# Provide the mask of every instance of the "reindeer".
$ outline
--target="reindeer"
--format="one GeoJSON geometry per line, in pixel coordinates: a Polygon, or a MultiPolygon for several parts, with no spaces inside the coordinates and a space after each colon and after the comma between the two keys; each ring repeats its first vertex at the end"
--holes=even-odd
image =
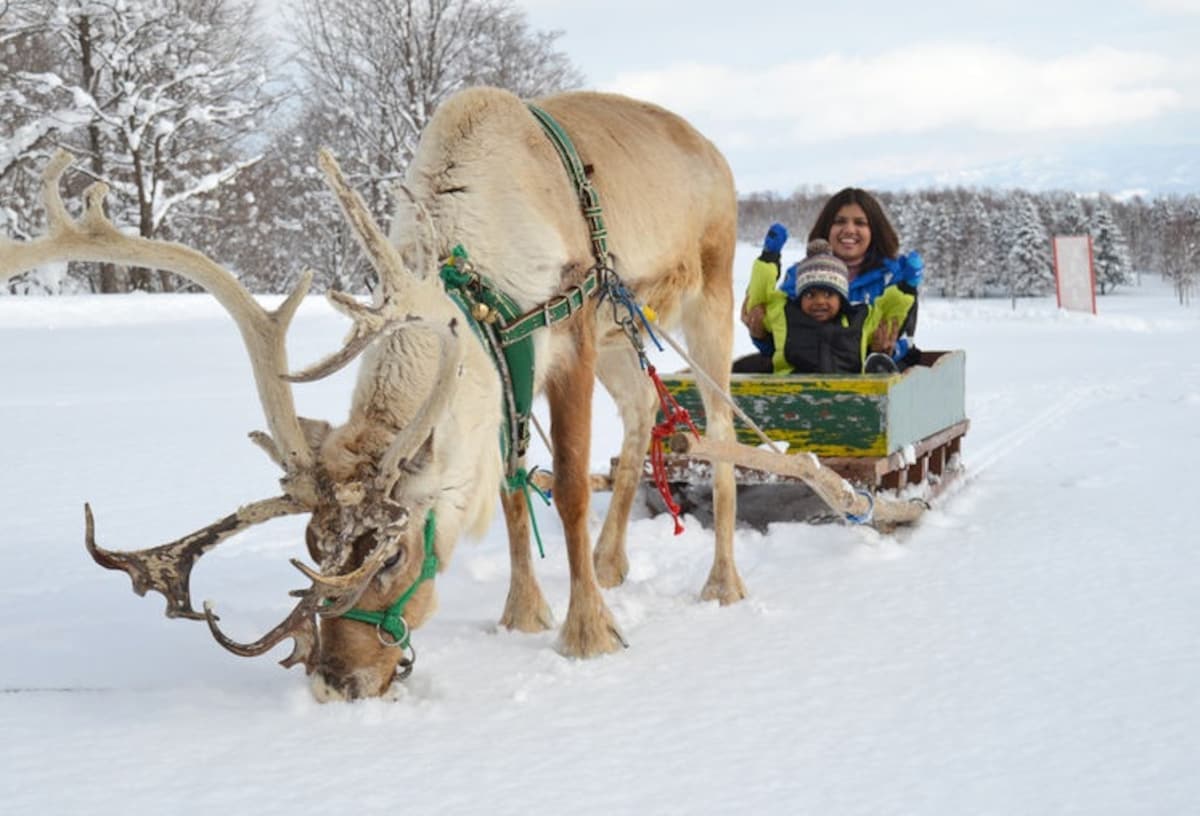
{"type": "MultiPolygon", "coordinates": [[[[219,644],[241,656],[261,655],[288,637],[295,643],[283,666],[305,665],[319,701],[379,696],[412,667],[411,633],[435,611],[435,573],[447,563],[461,534],[483,535],[499,494],[510,540],[511,578],[500,625],[525,632],[549,629],[553,618],[533,571],[527,504],[510,480],[525,467],[523,448],[502,450],[498,432],[511,421],[512,381],[524,376],[549,403],[554,501],[565,533],[571,593],[558,649],[568,657],[600,656],[625,645],[600,590],[620,584],[627,574],[626,528],[656,412],[656,395],[617,307],[591,294],[598,281],[618,281],[667,328],[681,326],[692,357],[726,389],[732,343],[732,280],[737,201],[730,171],[717,149],[682,119],[658,106],[615,95],[581,92],[546,97],[532,107],[499,88],[472,88],[441,104],[424,134],[398,193],[390,236],[384,236],[326,151],[319,164],[379,279],[370,305],[332,291],[329,300],[354,322],[344,348],[299,374],[289,374],[284,336],[312,277],[309,273],[275,311],[265,310],[226,269],[192,248],[123,234],[103,214],[104,185],[91,186],[80,218],[70,217],[57,191],[70,157],[60,153],[47,166],[43,194],[49,222],[47,234],[31,242],[0,242],[0,280],[51,261],[97,261],[170,270],[204,286],[230,314],[243,336],[269,432],[250,435],[283,470],[281,494],[249,505],[176,541],[141,551],[117,552],[96,545],[92,510],[85,506],[85,546],[100,565],[129,573],[136,593],[156,590],[167,598],[167,616],[206,620],[219,644]],[[253,643],[238,643],[223,634],[213,609],[194,610],[188,585],[191,569],[201,555],[248,526],[289,514],[310,514],[305,543],[317,569],[292,561],[311,582],[285,620],[253,643]],[[596,377],[614,398],[625,427],[610,506],[591,556],[588,528],[591,401],[596,377]],[[487,347],[488,334],[511,319],[479,300],[467,309],[450,294],[443,273],[448,269],[476,283],[486,280],[522,313],[567,316],[532,333],[532,371],[513,371],[487,347]],[[290,383],[324,376],[360,358],[349,418],[339,427],[296,415],[290,383]],[[599,242],[601,220],[531,109],[567,131],[607,221],[607,242],[599,242]]],[[[732,604],[746,595],[732,552],[735,499],[732,466],[719,464],[714,471],[715,555],[701,598],[732,604]]],[[[708,434],[732,441],[731,411],[712,389],[704,389],[708,434]]]]}

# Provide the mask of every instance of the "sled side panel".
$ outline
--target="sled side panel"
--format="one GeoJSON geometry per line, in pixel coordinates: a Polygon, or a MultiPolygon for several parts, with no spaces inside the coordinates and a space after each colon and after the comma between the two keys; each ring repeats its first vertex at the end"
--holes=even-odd
{"type": "MultiPolygon", "coordinates": [[[[921,364],[899,374],[847,375],[732,375],[729,390],[738,406],[774,440],[787,443],[790,452],[809,451],[823,457],[885,457],[965,420],[965,351],[924,352],[921,364]]],[[[662,377],[670,393],[688,410],[697,427],[703,430],[703,409],[694,378],[685,373],[662,377]]],[[[761,444],[755,432],[736,421],[738,441],[751,445],[761,444]]]]}
{"type": "MultiPolygon", "coordinates": [[[[887,453],[887,378],[872,376],[773,376],[733,375],[729,390],[736,403],[773,439],[787,443],[791,451],[810,451],[822,456],[881,456],[887,453]]],[[[690,413],[697,426],[702,428],[703,410],[694,379],[682,374],[663,379],[668,389],[690,413]]],[[[752,430],[738,425],[738,441],[753,445],[761,441],[752,430]]]]}
{"type": "Polygon", "coordinates": [[[893,453],[931,435],[940,430],[954,426],[966,420],[965,403],[965,352],[960,350],[938,354],[930,363],[912,367],[902,375],[892,375],[887,408],[887,453],[893,453]]]}

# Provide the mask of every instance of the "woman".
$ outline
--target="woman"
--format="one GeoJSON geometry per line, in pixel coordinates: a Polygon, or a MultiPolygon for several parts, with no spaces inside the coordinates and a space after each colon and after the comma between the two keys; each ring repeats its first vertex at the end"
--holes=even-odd
{"type": "MultiPolygon", "coordinates": [[[[889,280],[898,281],[902,289],[907,286],[915,296],[915,286],[905,281],[906,273],[910,267],[919,274],[924,267],[918,253],[899,254],[899,239],[877,199],[864,189],[848,187],[835,194],[826,202],[809,234],[809,240],[822,239],[828,241],[833,253],[845,263],[850,283],[849,298],[852,303],[863,302],[870,303],[882,293],[889,280]]],[[[895,333],[911,338],[915,331],[917,314],[917,303],[915,299],[904,322],[895,333]]],[[[887,347],[894,346],[896,339],[894,335],[887,347]]]]}
{"type": "MultiPolygon", "coordinates": [[[[912,305],[902,323],[886,321],[880,324],[871,337],[871,349],[883,351],[895,357],[901,369],[919,360],[919,352],[909,340],[915,330],[917,307],[915,295],[922,276],[923,263],[918,252],[899,255],[899,239],[877,199],[861,188],[845,188],[827,199],[810,232],[808,240],[821,239],[827,241],[834,255],[846,265],[849,282],[848,300],[852,303],[872,303],[890,283],[898,284],[906,294],[914,295],[912,305]]],[[[734,360],[733,373],[762,373],[774,370],[773,358],[776,336],[783,335],[781,296],[775,293],[766,294],[768,273],[773,263],[774,276],[778,276],[780,249],[779,230],[786,242],[787,232],[778,223],[769,230],[763,253],[756,261],[740,316],[760,353],[734,360]]]]}

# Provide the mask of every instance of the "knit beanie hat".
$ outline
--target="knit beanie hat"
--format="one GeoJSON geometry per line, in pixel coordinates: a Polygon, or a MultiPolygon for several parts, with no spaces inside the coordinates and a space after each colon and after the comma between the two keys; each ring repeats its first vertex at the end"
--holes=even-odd
{"type": "Polygon", "coordinates": [[[834,256],[828,242],[823,239],[814,239],[807,244],[807,257],[796,265],[795,297],[799,298],[806,290],[815,287],[822,287],[838,293],[844,301],[848,299],[848,276],[846,266],[842,260],[834,256]]]}

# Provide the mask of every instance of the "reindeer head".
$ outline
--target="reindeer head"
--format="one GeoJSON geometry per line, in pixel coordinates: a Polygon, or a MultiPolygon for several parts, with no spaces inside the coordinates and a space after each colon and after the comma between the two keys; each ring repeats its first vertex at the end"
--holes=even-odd
{"type": "Polygon", "coordinates": [[[0,241],[0,280],[51,261],[89,260],[167,269],[205,286],[232,315],[246,344],[269,431],[250,435],[283,470],[282,495],[246,505],[227,517],[171,543],[136,552],[110,551],[95,544],[92,510],[86,506],[86,547],[99,565],[128,572],[138,595],[152,589],[167,597],[167,616],[205,619],[218,643],[240,656],[260,655],[290,637],[295,646],[282,665],[303,664],[314,676],[313,691],[320,700],[377,696],[410,670],[415,656],[407,634],[433,612],[433,577],[437,568],[435,499],[437,494],[436,435],[464,370],[460,323],[452,309],[441,319],[409,313],[405,306],[416,286],[428,286],[407,273],[397,253],[367,213],[362,201],[346,184],[330,154],[321,154],[322,169],[382,281],[375,306],[367,306],[341,293],[331,293],[332,304],[355,322],[345,348],[304,372],[289,376],[284,343],[287,328],[311,281],[309,274],[276,311],[267,311],[225,270],[202,254],[181,245],[124,235],[103,214],[104,185],[89,187],[85,212],[77,221],[68,215],[58,194],[59,179],[72,157],[60,152],[47,167],[43,195],[49,219],[48,235],[29,242],[0,241]],[[292,560],[312,585],[292,593],[299,601],[283,621],[253,643],[238,643],[223,634],[213,609],[194,610],[188,581],[195,561],[210,549],[245,528],[286,514],[312,514],[306,532],[307,549],[317,568],[292,560]],[[337,428],[296,415],[290,383],[321,378],[344,366],[374,344],[360,370],[355,403],[347,424],[337,428]],[[359,403],[358,393],[385,390],[383,370],[407,362],[420,368],[418,394],[408,394],[407,409],[378,416],[359,403]],[[432,354],[398,361],[387,352],[419,335],[432,354]]]}

